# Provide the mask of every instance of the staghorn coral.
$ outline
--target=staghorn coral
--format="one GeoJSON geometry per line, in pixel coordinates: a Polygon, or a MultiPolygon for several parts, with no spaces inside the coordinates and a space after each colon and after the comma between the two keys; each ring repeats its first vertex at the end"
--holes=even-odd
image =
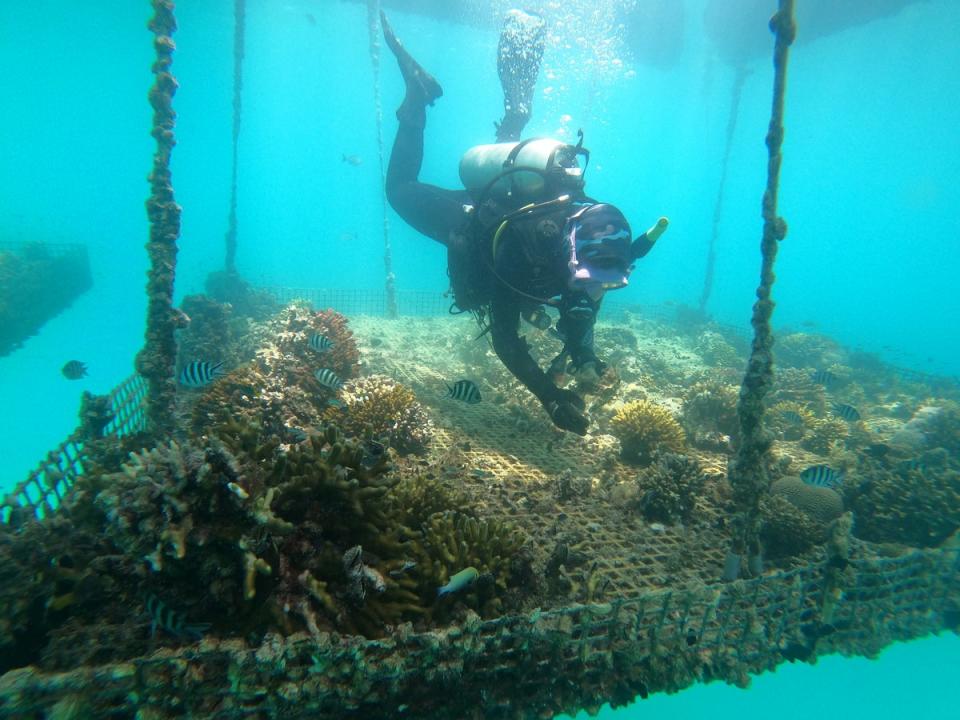
{"type": "Polygon", "coordinates": [[[433,432],[433,425],[412,390],[388,377],[380,375],[373,375],[349,381],[337,394],[341,407],[328,407],[324,413],[324,420],[337,422],[346,434],[357,437],[370,437],[393,448],[401,454],[424,452],[433,432]]]}
{"type": "Polygon", "coordinates": [[[676,523],[690,520],[698,498],[706,481],[706,477],[699,463],[694,459],[685,455],[666,452],[661,452],[656,455],[654,463],[641,472],[637,480],[639,488],[639,498],[637,502],[640,510],[648,520],[669,523],[676,523]]]}
{"type": "Polygon", "coordinates": [[[673,452],[682,452],[685,446],[686,440],[683,429],[673,416],[667,409],[647,400],[639,400],[628,403],[617,410],[611,422],[611,433],[621,441],[621,457],[628,462],[643,465],[649,464],[653,459],[654,453],[661,448],[673,452]]]}
{"type": "Polygon", "coordinates": [[[857,537],[874,542],[892,542],[918,547],[932,547],[940,544],[960,528],[960,460],[943,448],[935,448],[909,460],[861,458],[857,476],[860,482],[846,489],[846,496],[855,517],[855,533],[857,537]]]}
{"type": "Polygon", "coordinates": [[[291,360],[295,359],[299,370],[301,362],[307,370],[307,375],[311,377],[317,368],[328,368],[345,381],[356,376],[359,371],[359,352],[347,318],[334,310],[313,311],[306,305],[293,303],[280,312],[275,323],[277,330],[275,338],[276,348],[280,355],[291,360]],[[309,339],[315,333],[324,334],[334,343],[332,347],[320,353],[309,347],[309,339]]]}
{"type": "Polygon", "coordinates": [[[737,404],[740,390],[736,386],[718,382],[698,382],[689,389],[685,397],[681,414],[681,422],[693,445],[704,449],[729,451],[736,442],[739,431],[739,420],[737,414],[737,404]]]}
{"type": "Polygon", "coordinates": [[[841,515],[844,509],[843,500],[839,493],[831,488],[821,487],[806,484],[798,477],[784,477],[772,483],[770,490],[771,495],[781,496],[814,520],[823,523],[828,523],[841,515]]]}
{"type": "Polygon", "coordinates": [[[432,515],[467,507],[469,502],[468,497],[451,483],[439,480],[431,473],[421,473],[412,476],[404,477],[391,489],[389,499],[392,506],[391,514],[396,522],[407,528],[412,528],[418,531],[432,515]]]}
{"type": "Polygon", "coordinates": [[[770,397],[771,405],[784,401],[798,403],[818,413],[825,411],[827,406],[824,386],[814,383],[810,371],[790,367],[778,369],[774,378],[774,383],[770,397]]]}

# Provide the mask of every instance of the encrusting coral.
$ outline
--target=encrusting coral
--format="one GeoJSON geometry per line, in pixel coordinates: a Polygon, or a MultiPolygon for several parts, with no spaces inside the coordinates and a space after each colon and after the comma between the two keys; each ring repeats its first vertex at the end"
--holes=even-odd
{"type": "Polygon", "coordinates": [[[628,462],[647,466],[653,459],[655,452],[659,449],[680,453],[685,449],[686,438],[682,427],[667,409],[647,400],[638,400],[626,404],[617,410],[611,421],[611,433],[621,441],[621,457],[628,462]]]}

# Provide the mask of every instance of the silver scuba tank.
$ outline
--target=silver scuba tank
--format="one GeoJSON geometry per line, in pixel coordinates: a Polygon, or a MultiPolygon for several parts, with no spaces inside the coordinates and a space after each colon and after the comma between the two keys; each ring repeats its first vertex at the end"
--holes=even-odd
{"type": "Polygon", "coordinates": [[[510,197],[516,200],[527,201],[543,200],[546,192],[556,190],[563,191],[578,190],[583,187],[583,169],[579,163],[578,156],[586,153],[578,146],[571,145],[549,138],[537,138],[516,142],[478,145],[467,150],[461,158],[459,169],[460,178],[467,190],[474,194],[484,192],[500,198],[510,197]],[[552,182],[559,187],[555,188],[546,187],[552,182]]]}

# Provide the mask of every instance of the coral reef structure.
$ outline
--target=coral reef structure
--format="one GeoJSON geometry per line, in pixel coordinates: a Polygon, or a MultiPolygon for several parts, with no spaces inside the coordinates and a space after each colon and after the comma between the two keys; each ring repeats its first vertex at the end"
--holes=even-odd
{"type": "Polygon", "coordinates": [[[611,433],[621,441],[621,457],[628,462],[641,465],[648,465],[653,461],[654,453],[660,449],[678,453],[684,450],[686,442],[685,434],[680,424],[667,409],[647,400],[639,400],[628,403],[617,410],[611,422],[611,433]]]}
{"type": "Polygon", "coordinates": [[[696,460],[685,455],[666,452],[658,452],[654,463],[643,470],[638,477],[639,492],[638,503],[639,509],[648,520],[670,523],[676,523],[689,520],[694,512],[697,499],[703,488],[707,478],[700,465],[696,460]]]}

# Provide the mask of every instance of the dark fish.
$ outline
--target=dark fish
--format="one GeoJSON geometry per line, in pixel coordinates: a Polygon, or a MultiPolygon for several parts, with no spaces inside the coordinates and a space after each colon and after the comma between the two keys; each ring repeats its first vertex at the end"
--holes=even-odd
{"type": "Polygon", "coordinates": [[[203,387],[209,384],[214,380],[227,373],[222,367],[224,362],[215,363],[211,363],[207,361],[192,361],[182,368],[179,378],[179,380],[182,385],[195,388],[203,387]]]}
{"type": "Polygon", "coordinates": [[[823,387],[828,387],[836,381],[836,377],[830,370],[820,369],[822,370],[817,370],[811,373],[810,377],[813,382],[825,386],[823,387]]]}
{"type": "Polygon", "coordinates": [[[318,333],[310,335],[309,342],[310,347],[319,352],[323,352],[333,347],[335,343],[325,335],[318,333]]]}
{"type": "Polygon", "coordinates": [[[842,484],[844,476],[843,472],[837,471],[825,464],[819,464],[807,468],[800,473],[800,479],[806,484],[820,487],[835,488],[842,484]]]}
{"type": "Polygon", "coordinates": [[[803,424],[803,419],[801,415],[797,412],[792,410],[786,410],[781,413],[783,418],[791,423],[798,424],[803,424]]]}
{"type": "Polygon", "coordinates": [[[371,439],[363,441],[363,455],[360,463],[367,468],[373,468],[380,462],[386,451],[386,446],[381,443],[371,439]]]}
{"type": "Polygon", "coordinates": [[[337,390],[343,386],[343,381],[330,369],[323,368],[316,371],[314,375],[317,381],[322,385],[332,390],[337,390]]]}
{"type": "Polygon", "coordinates": [[[856,422],[860,420],[861,416],[858,410],[849,404],[837,403],[833,403],[832,406],[833,413],[848,422],[856,422]]]}
{"type": "Polygon", "coordinates": [[[310,13],[306,13],[306,18],[309,24],[313,26],[317,26],[317,21],[314,15],[310,13]]]}
{"type": "Polygon", "coordinates": [[[353,154],[349,155],[345,154],[342,154],[342,161],[352,166],[356,167],[362,164],[363,160],[361,156],[353,154]]]}
{"type": "Polygon", "coordinates": [[[389,571],[388,575],[393,578],[400,578],[407,572],[415,568],[416,566],[416,562],[407,560],[398,568],[389,571]]]}
{"type": "Polygon", "coordinates": [[[447,383],[448,392],[448,396],[461,401],[471,404],[475,404],[481,402],[481,395],[478,387],[473,381],[467,380],[457,380],[452,387],[447,383]]]}
{"type": "Polygon", "coordinates": [[[188,623],[184,615],[170,608],[154,594],[148,594],[145,601],[145,609],[151,619],[151,637],[154,636],[158,627],[179,638],[199,640],[211,627],[210,623],[188,623]]]}
{"type": "Polygon", "coordinates": [[[62,367],[61,372],[65,378],[72,380],[80,379],[87,376],[87,368],[85,363],[77,360],[70,360],[62,367]]]}
{"type": "Polygon", "coordinates": [[[284,429],[287,437],[292,443],[299,443],[305,441],[308,437],[308,433],[304,430],[295,426],[284,425],[284,429]]]}
{"type": "Polygon", "coordinates": [[[880,458],[886,457],[892,448],[886,443],[872,443],[865,448],[864,452],[871,457],[880,458]]]}

